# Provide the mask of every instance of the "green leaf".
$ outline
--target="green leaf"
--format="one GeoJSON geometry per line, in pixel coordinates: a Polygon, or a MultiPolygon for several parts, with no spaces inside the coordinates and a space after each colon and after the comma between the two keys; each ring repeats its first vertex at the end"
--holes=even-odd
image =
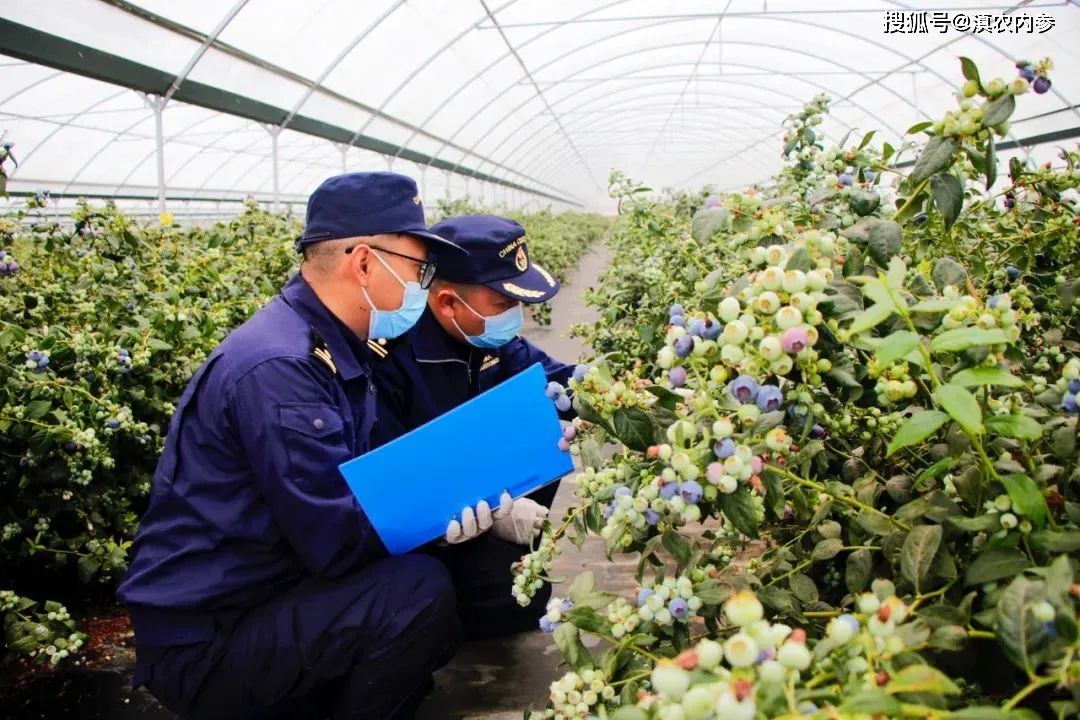
{"type": "Polygon", "coordinates": [[[992,547],[979,554],[967,569],[964,579],[965,586],[979,585],[1015,576],[1031,565],[1030,560],[1021,551],[1011,548],[992,547]]]}
{"type": "Polygon", "coordinates": [[[958,146],[957,142],[951,138],[936,135],[929,140],[916,162],[909,179],[914,183],[920,183],[949,165],[958,146]]]}
{"type": "Polygon", "coordinates": [[[903,244],[903,231],[899,224],[891,220],[875,220],[870,224],[869,229],[868,251],[871,258],[883,268],[888,266],[890,259],[899,254],[903,244]]]}
{"type": "Polygon", "coordinates": [[[930,646],[939,649],[950,651],[956,651],[963,650],[967,645],[969,639],[967,631],[961,626],[957,625],[945,625],[935,629],[931,634],[929,641],[930,646]]]}
{"type": "Polygon", "coordinates": [[[96,576],[101,567],[101,561],[94,556],[90,555],[86,555],[80,557],[77,563],[77,571],[80,582],[84,584],[90,583],[96,576]]]}
{"type": "Polygon", "coordinates": [[[819,593],[816,585],[812,579],[806,575],[800,573],[791,577],[788,582],[790,588],[792,592],[798,600],[805,604],[816,602],[819,598],[819,593]]]}
{"type": "Polygon", "coordinates": [[[865,134],[857,148],[857,150],[861,150],[867,146],[877,131],[873,129],[865,134]]]}
{"type": "Polygon", "coordinates": [[[47,400],[34,400],[26,403],[25,418],[31,420],[35,420],[40,418],[47,414],[52,408],[51,402],[47,400]]]}
{"type": "Polygon", "coordinates": [[[933,175],[930,179],[931,188],[934,199],[935,205],[943,218],[946,229],[950,229],[958,217],[963,207],[964,193],[963,181],[951,173],[940,173],[933,175]]]}
{"type": "Polygon", "coordinates": [[[571,585],[568,591],[568,595],[571,600],[577,603],[581,597],[592,592],[595,587],[595,579],[593,573],[586,571],[576,576],[571,585]]]}
{"type": "Polygon", "coordinates": [[[942,528],[938,525],[916,525],[909,533],[903,544],[901,551],[901,573],[915,588],[918,593],[926,586],[926,582],[929,571],[942,540],[942,528]]]}
{"type": "Polygon", "coordinates": [[[1072,278],[1066,280],[1061,286],[1060,296],[1063,309],[1069,309],[1080,295],[1080,278],[1072,278]]]}
{"type": "Polygon", "coordinates": [[[599,444],[593,437],[589,437],[580,443],[579,448],[579,456],[583,465],[598,470],[604,465],[605,461],[599,444]]]}
{"type": "Polygon", "coordinates": [[[998,163],[996,152],[996,145],[993,133],[989,133],[985,160],[986,188],[989,191],[996,181],[997,177],[998,163]]]}
{"type": "Polygon", "coordinates": [[[645,388],[646,391],[656,396],[658,399],[653,407],[657,406],[674,411],[677,405],[683,401],[682,397],[663,386],[659,385],[650,385],[645,388]]]}
{"type": "Polygon", "coordinates": [[[904,422],[897,431],[896,434],[890,442],[887,451],[887,456],[891,456],[898,450],[921,442],[938,430],[949,418],[948,414],[935,410],[924,410],[913,415],[904,422]]]}
{"type": "Polygon", "coordinates": [[[939,405],[966,431],[978,434],[984,431],[981,408],[972,393],[964,388],[954,385],[941,385],[934,389],[933,396],[939,405]]]}
{"type": "Polygon", "coordinates": [[[1045,498],[1036,483],[1028,476],[1021,474],[1014,474],[1001,477],[1002,482],[1006,489],[1014,510],[1020,514],[1030,519],[1036,528],[1042,527],[1046,522],[1048,511],[1045,498]]]}
{"type": "Polygon", "coordinates": [[[1024,709],[1012,710],[1007,710],[994,706],[970,706],[965,708],[951,712],[948,716],[951,720],[1039,720],[1039,716],[1032,711],[1024,709]]]}
{"type": "Polygon", "coordinates": [[[1055,430],[1051,435],[1051,448],[1055,456],[1059,459],[1063,460],[1070,459],[1076,451],[1077,439],[1077,431],[1076,427],[1070,427],[1066,425],[1055,430]]]}
{"type": "Polygon", "coordinates": [[[614,435],[628,448],[642,452],[655,442],[656,436],[656,428],[650,416],[639,408],[617,408],[613,414],[614,435]]]}
{"type": "Polygon", "coordinates": [[[815,546],[812,552],[811,557],[813,561],[817,562],[830,559],[834,557],[840,552],[843,547],[843,541],[838,538],[829,538],[821,541],[815,546]]]}
{"type": "Polygon", "coordinates": [[[873,213],[879,207],[881,198],[876,192],[858,190],[851,193],[850,198],[850,205],[853,212],[860,216],[867,216],[873,213]]]}
{"type": "Polygon", "coordinates": [[[981,82],[976,64],[969,58],[961,56],[960,58],[962,73],[965,79],[973,81],[978,85],[980,90],[982,89],[981,82]]]}
{"type": "Polygon", "coordinates": [[[891,304],[877,303],[866,310],[856,315],[848,329],[851,334],[858,334],[874,327],[890,317],[895,313],[895,309],[891,304]]]}
{"type": "Polygon", "coordinates": [[[945,522],[963,531],[971,533],[984,532],[1000,529],[1000,515],[993,513],[987,513],[976,517],[956,516],[956,515],[948,517],[945,522]]]}
{"type": "Polygon", "coordinates": [[[876,350],[878,362],[883,368],[917,349],[920,341],[919,336],[907,330],[901,330],[893,333],[886,337],[876,350]]]}
{"type": "Polygon", "coordinates": [[[967,273],[963,266],[951,257],[942,257],[935,261],[931,274],[935,285],[940,289],[950,285],[958,287],[962,286],[966,281],[967,277],[967,273]]]}
{"type": "Polygon", "coordinates": [[[931,341],[930,348],[932,352],[958,352],[974,347],[1000,344],[1010,342],[1004,331],[998,328],[990,329],[984,329],[972,327],[966,327],[948,330],[934,337],[931,341]]]}
{"type": "Polygon", "coordinates": [[[1049,641],[1049,637],[1043,623],[1034,617],[1033,608],[1045,600],[1040,585],[1021,575],[1015,578],[1000,597],[996,610],[996,636],[999,645],[1010,661],[1018,668],[1030,673],[1040,665],[1049,641]]]}
{"type": "Polygon", "coordinates": [[[1064,553],[1070,554],[1080,552],[1080,530],[1072,529],[1060,530],[1062,531],[1041,530],[1033,532],[1029,537],[1033,546],[1042,551],[1053,554],[1064,553]]]}
{"type": "Polygon", "coordinates": [[[562,623],[555,630],[553,634],[554,641],[570,668],[576,671],[592,668],[593,663],[591,655],[581,640],[578,628],[571,623],[562,623]]]}
{"type": "Polygon", "coordinates": [[[845,583],[848,591],[854,595],[863,592],[870,584],[873,564],[871,552],[865,549],[861,549],[851,553],[847,558],[846,564],[845,583]]]}
{"type": "Polygon", "coordinates": [[[1017,388],[1024,387],[1024,381],[1003,369],[995,367],[977,367],[964,370],[956,374],[949,380],[950,384],[970,387],[987,385],[1017,388]]]}
{"type": "Polygon", "coordinates": [[[866,688],[845,700],[839,709],[841,713],[850,713],[876,715],[882,715],[886,717],[901,717],[903,713],[903,707],[900,701],[888,694],[882,688],[866,688]]]}
{"type": "Polygon", "coordinates": [[[680,567],[685,567],[691,559],[692,551],[690,544],[685,538],[673,529],[668,529],[662,536],[663,546],[674,556],[680,567]]]}
{"type": "Polygon", "coordinates": [[[788,259],[785,265],[785,270],[798,270],[806,272],[814,268],[814,265],[806,247],[799,247],[788,259]]]}
{"type": "Polygon", "coordinates": [[[960,690],[952,680],[942,672],[931,666],[922,664],[915,664],[903,668],[894,675],[886,686],[885,691],[890,694],[907,693],[931,693],[941,695],[959,694],[960,690]]]}
{"type": "Polygon", "coordinates": [[[922,301],[910,307],[911,312],[923,312],[936,313],[950,311],[959,305],[961,301],[958,299],[935,298],[928,300],[922,301]]]}
{"type": "Polygon", "coordinates": [[[858,275],[862,273],[865,267],[862,254],[858,247],[851,247],[848,252],[842,267],[842,274],[844,278],[858,275]]]}
{"type": "Polygon", "coordinates": [[[748,537],[755,538],[759,537],[759,529],[756,516],[756,509],[753,499],[745,486],[740,485],[735,492],[728,494],[721,494],[717,501],[724,514],[734,527],[748,537]]]}
{"type": "Polygon", "coordinates": [[[575,607],[565,613],[566,619],[581,630],[588,632],[610,635],[612,625],[611,621],[597,614],[596,610],[590,607],[575,607]]]}
{"type": "Polygon", "coordinates": [[[904,134],[906,135],[915,134],[921,132],[926,129],[932,127],[934,123],[931,121],[924,121],[916,124],[910,127],[904,134]]]}
{"type": "Polygon", "coordinates": [[[1015,110],[1016,106],[1015,97],[1011,94],[1006,94],[998,98],[987,103],[984,107],[984,112],[982,122],[982,128],[991,128],[1001,124],[1009,119],[1015,110]]]}
{"type": "Polygon", "coordinates": [[[1035,420],[1027,416],[1015,415],[992,416],[984,422],[988,433],[1024,440],[1038,440],[1042,435],[1042,426],[1035,420]]]}

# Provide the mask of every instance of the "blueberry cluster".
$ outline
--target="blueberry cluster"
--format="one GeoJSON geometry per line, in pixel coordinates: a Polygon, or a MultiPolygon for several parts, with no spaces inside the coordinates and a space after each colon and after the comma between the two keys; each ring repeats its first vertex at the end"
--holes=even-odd
{"type": "Polygon", "coordinates": [[[115,359],[119,367],[122,374],[128,374],[131,372],[132,360],[129,350],[121,348],[115,357],[115,359]]]}
{"type": "Polygon", "coordinates": [[[554,401],[556,408],[561,412],[568,412],[572,406],[571,398],[566,394],[566,387],[555,381],[550,381],[545,389],[545,395],[554,401]]]}
{"type": "Polygon", "coordinates": [[[0,277],[13,276],[19,271],[20,267],[18,263],[12,255],[4,250],[0,250],[0,277]]]}
{"type": "Polygon", "coordinates": [[[1037,94],[1044,94],[1051,88],[1052,84],[1051,80],[1045,75],[1045,71],[1030,63],[1023,62],[1015,64],[1018,70],[1018,76],[1027,82],[1031,83],[1032,90],[1037,94]]]}
{"type": "Polygon", "coordinates": [[[26,364],[27,368],[32,370],[38,374],[44,373],[50,362],[49,356],[47,351],[42,351],[34,349],[26,353],[26,364]]]}

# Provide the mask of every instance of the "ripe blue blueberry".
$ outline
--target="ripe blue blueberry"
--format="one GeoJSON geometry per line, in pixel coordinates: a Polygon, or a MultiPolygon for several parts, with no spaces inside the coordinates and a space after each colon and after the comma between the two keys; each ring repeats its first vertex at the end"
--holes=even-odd
{"type": "Polygon", "coordinates": [[[703,336],[705,327],[705,321],[700,318],[695,318],[689,322],[687,329],[689,334],[701,337],[703,336]]]}
{"type": "Polygon", "coordinates": [[[760,388],[756,398],[756,404],[763,412],[773,411],[779,409],[783,401],[783,393],[778,387],[771,385],[765,385],[760,388]]]}
{"type": "Polygon", "coordinates": [[[677,619],[681,619],[687,616],[689,610],[687,602],[683,598],[678,597],[671,600],[668,605],[668,610],[672,617],[677,619]]]}
{"type": "Polygon", "coordinates": [[[654,591],[649,588],[642,588],[638,591],[637,600],[637,604],[640,608],[645,605],[649,597],[654,596],[654,591]]]}
{"type": "Polygon", "coordinates": [[[679,492],[684,501],[689,504],[695,504],[701,499],[703,491],[701,486],[695,481],[690,480],[681,484],[679,492]]]}
{"type": "Polygon", "coordinates": [[[5,259],[7,255],[6,251],[2,250],[0,250],[0,260],[4,260],[5,259]]]}
{"type": "Polygon", "coordinates": [[[825,434],[825,430],[822,426],[818,424],[814,424],[811,429],[809,435],[810,439],[820,439],[824,438],[825,434]]]}
{"type": "Polygon", "coordinates": [[[572,406],[572,403],[569,397],[565,394],[560,394],[555,400],[556,408],[561,412],[566,412],[570,410],[572,406]]]}
{"type": "Polygon", "coordinates": [[[679,484],[675,482],[666,482],[659,488],[659,495],[665,499],[670,499],[678,493],[679,489],[679,484]]]}
{"type": "Polygon", "coordinates": [[[545,395],[553,400],[558,395],[564,391],[562,385],[554,381],[550,381],[545,388],[545,395]]]}
{"type": "Polygon", "coordinates": [[[1009,280],[1015,281],[1020,275],[1020,270],[1014,266],[1010,265],[1006,267],[1006,273],[1009,280]]]}
{"type": "Polygon", "coordinates": [[[37,362],[44,356],[39,350],[31,350],[27,355],[28,359],[32,361],[37,362]]]}
{"type": "Polygon", "coordinates": [[[688,334],[682,336],[675,341],[674,346],[675,355],[680,358],[688,357],[692,352],[694,345],[694,339],[692,335],[688,334]]]}
{"type": "Polygon", "coordinates": [[[751,377],[747,375],[740,375],[730,384],[730,391],[734,398],[743,403],[753,402],[758,394],[758,386],[756,381],[751,377]]]}
{"type": "Polygon", "coordinates": [[[1001,295],[992,295],[989,299],[987,304],[990,309],[996,309],[1002,297],[1001,295]]]}
{"type": "Polygon", "coordinates": [[[627,496],[631,496],[632,492],[630,488],[626,486],[620,485],[615,488],[614,493],[614,497],[627,496]]]}
{"type": "Polygon", "coordinates": [[[1052,83],[1049,78],[1041,76],[1036,78],[1032,86],[1033,89],[1036,94],[1045,94],[1050,88],[1052,83]]]}
{"type": "Polygon", "coordinates": [[[928,219],[928,215],[925,213],[919,213],[913,217],[913,223],[920,224],[925,223],[928,219]]]}
{"type": "Polygon", "coordinates": [[[1030,82],[1034,81],[1036,75],[1034,67],[1030,65],[1027,65],[1019,68],[1019,76],[1026,80],[1030,82]]]}
{"type": "Polygon", "coordinates": [[[587,365],[579,364],[575,366],[573,373],[573,379],[578,382],[583,381],[589,369],[587,365]]]}
{"type": "Polygon", "coordinates": [[[684,318],[682,314],[678,314],[670,317],[670,325],[682,327],[684,324],[684,318]]]}
{"type": "Polygon", "coordinates": [[[658,522],[660,518],[659,514],[655,511],[651,509],[647,509],[645,513],[645,518],[647,523],[650,527],[655,526],[658,522]]]}
{"type": "Polygon", "coordinates": [[[111,419],[106,420],[106,427],[113,429],[118,428],[120,424],[118,420],[113,418],[109,418],[111,419]]]}
{"type": "Polygon", "coordinates": [[[733,455],[735,451],[735,442],[730,438],[725,438],[714,444],[714,453],[718,459],[725,459],[733,455]]]}
{"type": "Polygon", "coordinates": [[[543,632],[548,633],[554,632],[554,631],[561,623],[554,623],[549,620],[546,615],[540,618],[539,623],[539,627],[543,632]]]}
{"type": "Polygon", "coordinates": [[[838,180],[841,185],[847,186],[851,186],[853,181],[851,174],[846,172],[838,175],[838,180]]]}
{"type": "Polygon", "coordinates": [[[680,304],[673,304],[669,309],[669,317],[673,318],[676,316],[680,316],[684,315],[684,307],[680,304]]]}
{"type": "Polygon", "coordinates": [[[863,175],[867,183],[868,182],[873,182],[876,178],[876,173],[873,171],[868,169],[863,171],[863,175]]]}
{"type": "Polygon", "coordinates": [[[707,319],[704,324],[704,328],[702,333],[702,337],[707,340],[714,340],[718,338],[722,331],[721,324],[711,319],[707,319]]]}
{"type": "Polygon", "coordinates": [[[1068,387],[1068,392],[1076,395],[1080,394],[1080,379],[1074,379],[1069,382],[1068,387]]]}
{"type": "Polygon", "coordinates": [[[570,598],[566,598],[562,600],[560,607],[562,612],[567,612],[573,608],[574,604],[570,598]]]}
{"type": "Polygon", "coordinates": [[[1072,393],[1064,395],[1062,402],[1062,407],[1067,413],[1072,414],[1080,412],[1080,405],[1077,400],[1078,396],[1072,393]]]}
{"type": "Polygon", "coordinates": [[[605,505],[604,512],[603,517],[604,515],[605,520],[610,518],[613,514],[615,509],[613,503],[609,503],[605,505]]]}
{"type": "Polygon", "coordinates": [[[1003,202],[1005,209],[1012,209],[1015,205],[1015,199],[1013,195],[1009,194],[1005,198],[1003,202]]]}
{"type": "Polygon", "coordinates": [[[668,375],[669,381],[673,387],[681,387],[686,383],[687,375],[685,368],[681,366],[677,366],[670,369],[668,375]]]}

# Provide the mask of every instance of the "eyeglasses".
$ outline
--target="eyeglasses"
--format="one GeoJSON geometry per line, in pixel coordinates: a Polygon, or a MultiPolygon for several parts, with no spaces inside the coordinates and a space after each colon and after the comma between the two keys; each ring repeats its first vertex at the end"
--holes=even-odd
{"type": "MultiPolygon", "coordinates": [[[[407,259],[412,261],[418,263],[420,271],[420,279],[419,281],[421,289],[428,289],[436,273],[436,263],[424,260],[383,248],[369,245],[372,250],[376,250],[407,259]]],[[[350,254],[358,245],[354,245],[344,250],[346,254],[350,254]]]]}

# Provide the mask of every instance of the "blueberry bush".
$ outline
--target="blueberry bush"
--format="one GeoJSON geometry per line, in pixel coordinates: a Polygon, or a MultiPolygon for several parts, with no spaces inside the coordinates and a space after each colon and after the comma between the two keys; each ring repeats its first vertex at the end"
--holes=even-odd
{"type": "MultiPolygon", "coordinates": [[[[66,608],[53,600],[42,602],[15,593],[19,578],[54,574],[61,588],[65,579],[109,590],[126,568],[128,550],[141,514],[174,405],[192,374],[225,335],[273,297],[299,263],[292,244],[303,228],[299,218],[266,212],[253,203],[229,221],[202,228],[181,228],[165,213],[157,223],[136,223],[109,204],[80,203],[70,217],[58,221],[42,193],[0,220],[0,456],[0,616],[4,617],[6,647],[15,654],[53,665],[76,653],[85,642],[66,608]]],[[[606,226],[601,218],[543,213],[519,218],[533,233],[533,251],[564,273],[606,226]]],[[[0,168],[13,159],[10,144],[0,145],[0,168]]]]}
{"type": "Polygon", "coordinates": [[[608,553],[637,557],[637,594],[627,597],[598,588],[591,573],[578,575],[538,622],[555,640],[569,671],[552,685],[549,704],[526,718],[641,720],[792,718],[1074,718],[1080,697],[1080,565],[1080,458],[1077,451],[1080,386],[1080,213],[1077,206],[1080,152],[1063,150],[1057,167],[1008,162],[1008,182],[998,183],[996,149],[1019,98],[1048,89],[1050,61],[1018,62],[1016,79],[982,81],[974,62],[960,59],[965,80],[956,111],[907,131],[926,141],[875,145],[875,132],[828,146],[819,131],[829,99],[820,95],[785,122],[784,169],[768,183],[744,192],[681,203],[651,198],[626,176],[612,174],[612,194],[621,202],[614,263],[590,297],[601,320],[574,330],[594,344],[596,362],[578,367],[567,388],[548,388],[551,397],[572,397],[579,416],[561,441],[581,460],[574,503],[515,567],[514,593],[523,606],[545,580],[563,547],[597,535],[608,553]]]}

